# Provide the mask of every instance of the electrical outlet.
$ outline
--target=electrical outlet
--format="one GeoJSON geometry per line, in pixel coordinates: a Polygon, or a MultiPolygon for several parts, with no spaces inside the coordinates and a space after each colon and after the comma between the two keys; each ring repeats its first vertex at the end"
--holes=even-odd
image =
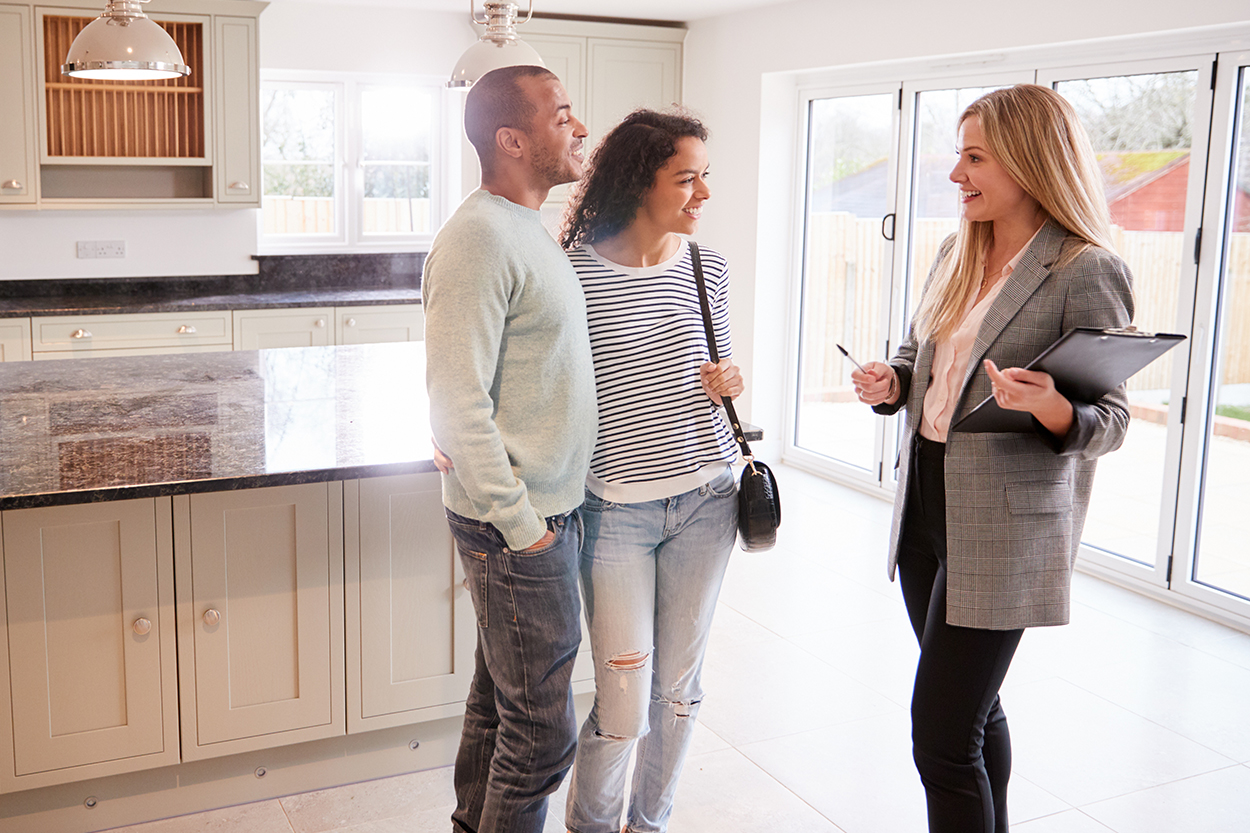
{"type": "Polygon", "coordinates": [[[117,240],[113,241],[77,241],[77,257],[81,259],[110,258],[125,258],[125,241],[117,240]]]}
{"type": "Polygon", "coordinates": [[[96,241],[96,258],[125,258],[125,241],[119,240],[112,240],[110,241],[96,241]]]}

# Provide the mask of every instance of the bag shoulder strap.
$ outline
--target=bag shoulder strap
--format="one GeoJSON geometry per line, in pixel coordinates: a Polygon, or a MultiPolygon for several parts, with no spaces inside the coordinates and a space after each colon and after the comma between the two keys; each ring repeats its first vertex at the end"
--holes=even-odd
{"type": "MultiPolygon", "coordinates": [[[[699,245],[691,239],[689,247],[695,279],[698,290],[703,320],[711,362],[716,363],[719,359],[707,290],[701,261],[699,245]]],[[[737,416],[730,397],[722,396],[722,401],[735,439],[745,460],[749,463],[753,461],[753,455],[744,435],[741,423],[737,416]]]]}

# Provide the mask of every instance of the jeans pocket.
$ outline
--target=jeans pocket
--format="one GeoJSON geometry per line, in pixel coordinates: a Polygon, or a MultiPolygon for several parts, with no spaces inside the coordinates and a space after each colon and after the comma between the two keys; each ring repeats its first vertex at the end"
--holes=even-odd
{"type": "Polygon", "coordinates": [[[586,490],[582,507],[583,511],[596,512],[605,512],[620,505],[601,498],[590,491],[586,490]]]}
{"type": "Polygon", "coordinates": [[[737,483],[734,477],[734,472],[731,467],[726,466],[725,470],[719,475],[707,484],[708,490],[714,497],[721,498],[726,498],[734,496],[737,491],[737,483]]]}

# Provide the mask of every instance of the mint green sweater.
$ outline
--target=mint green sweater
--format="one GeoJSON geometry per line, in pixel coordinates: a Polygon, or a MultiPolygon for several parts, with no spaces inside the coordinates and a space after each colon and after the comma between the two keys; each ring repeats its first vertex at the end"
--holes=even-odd
{"type": "Polygon", "coordinates": [[[426,377],[435,442],[454,461],[454,470],[443,478],[443,503],[455,513],[495,525],[513,550],[534,544],[546,532],[545,518],[579,507],[597,430],[597,410],[583,291],[568,258],[541,223],[539,213],[480,189],[470,194],[438,233],[425,263],[422,284],[427,362],[426,377]]]}

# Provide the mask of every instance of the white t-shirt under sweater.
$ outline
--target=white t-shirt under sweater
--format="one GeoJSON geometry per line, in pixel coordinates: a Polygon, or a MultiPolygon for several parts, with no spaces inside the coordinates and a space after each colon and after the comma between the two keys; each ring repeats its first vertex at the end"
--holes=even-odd
{"type": "MultiPolygon", "coordinates": [[[[585,295],[599,412],[599,429],[586,486],[601,499],[619,503],[635,503],[674,496],[699,487],[716,478],[737,455],[737,448],[723,413],[702,390],[699,368],[710,358],[688,244],[684,240],[673,257],[652,267],[626,267],[603,258],[588,245],[568,253],[585,295]]],[[[725,259],[717,252],[701,246],[703,268],[720,357],[731,357],[728,304],[729,275],[725,259]]]]}

